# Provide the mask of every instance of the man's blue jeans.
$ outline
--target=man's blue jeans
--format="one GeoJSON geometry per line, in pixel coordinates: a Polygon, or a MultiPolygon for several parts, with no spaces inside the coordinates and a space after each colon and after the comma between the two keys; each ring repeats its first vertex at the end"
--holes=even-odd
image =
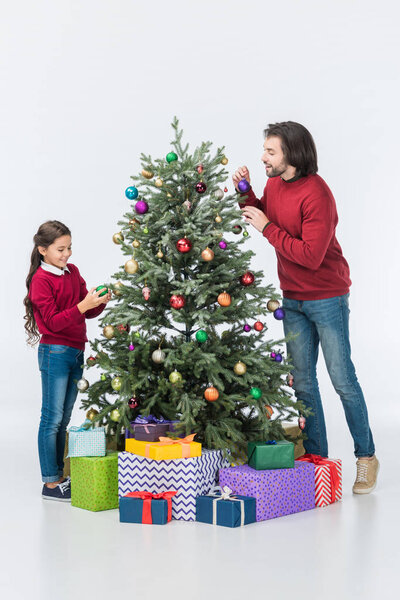
{"type": "Polygon", "coordinates": [[[313,411],[313,415],[307,417],[304,431],[308,438],[304,443],[306,452],[328,457],[328,446],[324,416],[317,378],[316,367],[320,343],[331,381],[342,402],[348,426],[353,437],[356,457],[373,456],[375,451],[372,434],[369,426],[367,409],[362,390],[358,382],[354,366],[351,360],[351,350],[349,338],[349,294],[320,300],[301,301],[284,298],[283,305],[286,315],[283,322],[285,335],[298,334],[296,338],[286,344],[293,366],[294,387],[296,398],[313,411]]]}
{"type": "Polygon", "coordinates": [[[40,465],[43,483],[56,482],[62,476],[64,464],[63,459],[67,426],[70,420],[77,393],[77,381],[82,377],[83,365],[83,351],[68,346],[48,344],[39,344],[38,359],[42,382],[42,408],[38,439],[40,465]]]}

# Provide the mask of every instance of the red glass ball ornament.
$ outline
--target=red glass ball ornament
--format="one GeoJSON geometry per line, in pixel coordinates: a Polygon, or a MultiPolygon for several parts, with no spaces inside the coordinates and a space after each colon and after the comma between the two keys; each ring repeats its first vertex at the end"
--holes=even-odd
{"type": "Polygon", "coordinates": [[[254,325],[254,329],[259,332],[263,331],[264,325],[261,321],[257,321],[254,325]]]}
{"type": "Polygon", "coordinates": [[[196,169],[199,174],[201,174],[203,172],[204,168],[202,164],[198,165],[196,169]]]}
{"type": "Polygon", "coordinates": [[[182,238],[176,243],[176,247],[178,251],[182,253],[186,253],[190,251],[192,248],[192,242],[188,239],[185,237],[186,238],[182,238]]]}
{"type": "Polygon", "coordinates": [[[120,333],[127,332],[128,334],[130,330],[130,326],[129,325],[119,324],[117,327],[120,333]]]}
{"type": "Polygon", "coordinates": [[[253,273],[249,271],[246,271],[240,278],[240,283],[244,286],[248,286],[252,284],[254,282],[255,278],[253,273]]]}
{"type": "Polygon", "coordinates": [[[226,193],[228,192],[228,188],[226,186],[224,189],[225,194],[226,193]]]}
{"type": "Polygon", "coordinates": [[[183,295],[172,295],[170,299],[170,303],[171,307],[178,310],[184,307],[185,303],[185,299],[183,295]]]}
{"type": "Polygon", "coordinates": [[[139,404],[136,398],[134,397],[132,397],[128,402],[128,406],[132,409],[133,409],[137,408],[139,404]]]}
{"type": "Polygon", "coordinates": [[[205,183],[203,182],[198,182],[195,187],[197,193],[202,194],[206,191],[207,187],[205,183]]]}

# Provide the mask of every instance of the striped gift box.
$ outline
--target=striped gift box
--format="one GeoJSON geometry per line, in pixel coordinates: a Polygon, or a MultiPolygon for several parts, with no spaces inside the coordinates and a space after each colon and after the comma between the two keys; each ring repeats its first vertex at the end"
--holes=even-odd
{"type": "Polygon", "coordinates": [[[342,461],[339,459],[331,459],[309,454],[306,454],[296,460],[300,461],[309,462],[314,464],[315,472],[315,505],[318,507],[323,507],[342,499],[342,461]]]}
{"type": "Polygon", "coordinates": [[[68,431],[68,457],[81,457],[106,456],[106,444],[105,427],[98,427],[87,429],[82,426],[80,427],[71,427],[68,431]]]}

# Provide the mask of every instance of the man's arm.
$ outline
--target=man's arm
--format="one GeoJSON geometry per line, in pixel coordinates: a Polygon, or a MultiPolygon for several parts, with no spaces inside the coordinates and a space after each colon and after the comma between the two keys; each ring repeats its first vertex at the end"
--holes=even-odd
{"type": "Polygon", "coordinates": [[[325,196],[317,196],[306,201],[303,210],[301,239],[293,237],[273,223],[264,229],[263,234],[274,247],[286,258],[309,269],[314,270],[318,269],[324,258],[336,226],[337,222],[337,217],[335,208],[331,200],[325,196]]]}

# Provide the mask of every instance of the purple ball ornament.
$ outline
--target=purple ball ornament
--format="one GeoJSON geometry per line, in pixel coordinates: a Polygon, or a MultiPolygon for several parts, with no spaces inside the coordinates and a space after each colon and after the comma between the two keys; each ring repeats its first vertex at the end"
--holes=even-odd
{"type": "Polygon", "coordinates": [[[282,363],[283,358],[282,354],[278,352],[279,353],[276,353],[275,357],[275,361],[280,363],[281,361],[282,363]]]}
{"type": "Polygon", "coordinates": [[[221,240],[218,245],[221,249],[225,249],[227,248],[227,244],[225,240],[221,240]]]}
{"type": "Polygon", "coordinates": [[[250,332],[252,328],[251,327],[249,324],[245,324],[243,328],[244,331],[246,332],[250,332]]]}
{"type": "Polygon", "coordinates": [[[133,344],[129,344],[129,351],[133,351],[135,350],[135,346],[133,344]]]}
{"type": "Polygon", "coordinates": [[[283,308],[279,307],[273,313],[274,318],[278,320],[283,320],[285,317],[285,312],[283,308]]]}
{"type": "Polygon", "coordinates": [[[239,181],[238,186],[238,190],[242,193],[246,193],[251,189],[251,185],[250,184],[246,179],[243,179],[239,181]]]}
{"type": "Polygon", "coordinates": [[[148,212],[149,208],[148,203],[142,200],[139,200],[135,205],[135,210],[137,214],[144,214],[148,212]]]}

